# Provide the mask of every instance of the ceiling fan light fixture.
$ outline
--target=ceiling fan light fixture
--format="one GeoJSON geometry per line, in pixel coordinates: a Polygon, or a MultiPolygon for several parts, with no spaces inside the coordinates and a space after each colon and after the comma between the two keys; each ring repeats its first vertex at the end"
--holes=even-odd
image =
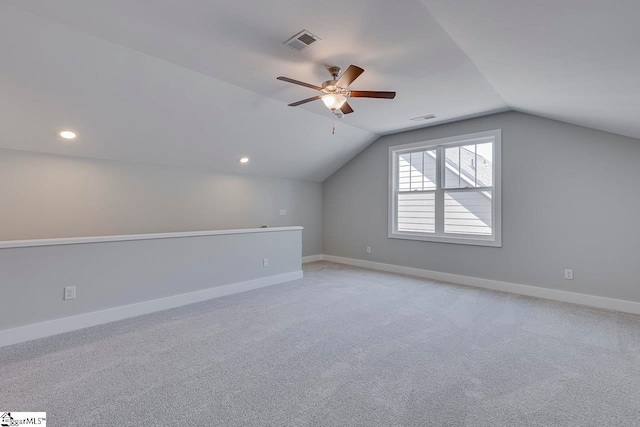
{"type": "Polygon", "coordinates": [[[365,70],[354,65],[350,65],[344,73],[338,78],[340,67],[330,67],[329,69],[332,79],[322,83],[322,87],[314,85],[282,76],[277,77],[277,79],[283,81],[316,90],[320,93],[315,96],[288,104],[289,107],[294,107],[318,100],[322,100],[326,107],[335,113],[337,109],[344,115],[353,113],[354,111],[347,101],[347,97],[368,98],[391,99],[395,98],[396,92],[384,91],[355,91],[349,90],[349,87],[365,70]]]}
{"type": "Polygon", "coordinates": [[[321,99],[327,108],[333,111],[342,107],[346,101],[346,96],[339,94],[327,94],[323,95],[321,99]]]}

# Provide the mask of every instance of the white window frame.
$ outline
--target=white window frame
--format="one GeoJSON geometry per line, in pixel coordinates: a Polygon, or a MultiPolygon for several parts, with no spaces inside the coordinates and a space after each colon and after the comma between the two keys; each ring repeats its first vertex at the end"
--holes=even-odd
{"type": "MultiPolygon", "coordinates": [[[[502,228],[501,189],[502,185],[501,172],[501,129],[489,131],[394,146],[389,147],[388,220],[388,238],[415,240],[459,244],[498,247],[502,247],[502,228]],[[444,171],[442,166],[445,148],[466,145],[475,141],[479,143],[488,138],[493,138],[493,157],[492,168],[493,176],[492,199],[492,236],[444,233],[444,192],[453,190],[444,188],[444,171]],[[399,155],[418,150],[438,150],[437,163],[437,183],[435,192],[436,204],[436,228],[434,233],[426,232],[397,231],[397,213],[398,173],[397,168],[399,155]]],[[[476,187],[466,189],[452,189],[456,191],[477,191],[476,187]]]]}

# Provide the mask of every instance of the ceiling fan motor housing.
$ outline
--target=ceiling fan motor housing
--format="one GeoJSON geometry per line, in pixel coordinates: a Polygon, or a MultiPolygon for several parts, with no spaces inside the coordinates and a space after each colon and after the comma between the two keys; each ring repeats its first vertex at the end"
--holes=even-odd
{"type": "Polygon", "coordinates": [[[333,93],[346,94],[346,88],[342,88],[337,86],[339,72],[341,67],[333,66],[328,68],[328,70],[334,79],[323,82],[322,87],[322,91],[326,93],[333,93]]]}
{"type": "Polygon", "coordinates": [[[337,80],[329,80],[322,83],[322,91],[326,93],[342,93],[346,92],[346,89],[338,87],[336,84],[337,84],[337,80]]]}

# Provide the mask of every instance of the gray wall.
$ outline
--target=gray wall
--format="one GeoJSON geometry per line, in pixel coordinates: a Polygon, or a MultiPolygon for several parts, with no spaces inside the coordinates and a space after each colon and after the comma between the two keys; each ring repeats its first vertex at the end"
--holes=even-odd
{"type": "Polygon", "coordinates": [[[588,294],[640,302],[640,193],[635,186],[640,180],[640,140],[633,139],[519,113],[511,112],[385,136],[377,141],[323,183],[323,250],[326,254],[588,294]],[[503,216],[503,248],[497,248],[392,239],[387,238],[388,146],[485,131],[502,128],[503,216]],[[573,268],[575,280],[564,280],[564,268],[573,268]],[[372,254],[366,254],[366,246],[372,246],[372,254]]]}
{"type": "Polygon", "coordinates": [[[0,330],[166,297],[273,276],[300,271],[301,230],[293,230],[164,239],[109,242],[0,249],[1,288],[3,305],[0,311],[0,330]],[[77,299],[63,301],[64,286],[77,286],[77,299]],[[269,258],[269,267],[263,267],[263,258],[269,258]]]}
{"type": "Polygon", "coordinates": [[[70,157],[0,149],[0,240],[11,240],[208,230],[216,229],[255,228],[261,225],[276,226],[303,225],[303,256],[321,253],[322,215],[322,184],[313,182],[215,173],[204,171],[70,157]],[[287,209],[287,216],[279,216],[280,208],[287,209]]]}

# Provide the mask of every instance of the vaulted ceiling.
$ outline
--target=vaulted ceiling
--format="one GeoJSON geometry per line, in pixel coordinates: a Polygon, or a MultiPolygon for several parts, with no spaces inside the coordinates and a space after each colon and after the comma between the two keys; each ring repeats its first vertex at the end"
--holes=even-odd
{"type": "Polygon", "coordinates": [[[360,0],[313,2],[306,0],[237,1],[175,0],[1,0],[0,5],[0,119],[3,129],[0,147],[212,170],[322,181],[379,136],[409,128],[512,109],[640,138],[640,86],[635,74],[640,65],[639,31],[640,5],[637,1],[545,0],[534,2],[519,0],[400,0],[360,0]],[[396,90],[396,100],[350,99],[355,113],[336,120],[320,101],[293,108],[285,104],[314,95],[311,90],[275,80],[281,75],[316,84],[329,79],[327,65],[345,68],[351,63],[364,67],[365,73],[350,87],[355,90],[396,90]],[[301,53],[290,49],[281,43],[304,28],[322,38],[301,53]],[[62,128],[76,129],[81,137],[73,143],[61,143],[54,134],[62,128]],[[408,119],[432,113],[438,118],[419,124],[408,119]],[[236,160],[241,155],[251,156],[250,165],[240,166],[236,160]]]}

